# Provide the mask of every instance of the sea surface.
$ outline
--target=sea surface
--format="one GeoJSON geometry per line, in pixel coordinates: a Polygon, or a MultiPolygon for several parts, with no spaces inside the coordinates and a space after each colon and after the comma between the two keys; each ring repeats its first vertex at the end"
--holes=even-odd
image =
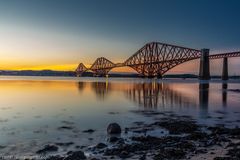
{"type": "Polygon", "coordinates": [[[108,138],[106,132],[107,125],[112,122],[117,122],[124,128],[132,125],[132,123],[142,121],[146,122],[151,121],[151,117],[147,117],[134,112],[141,110],[162,112],[193,116],[199,123],[208,125],[215,124],[223,124],[232,127],[239,126],[240,122],[240,92],[236,89],[240,89],[240,80],[232,80],[225,82],[219,80],[203,81],[199,81],[195,79],[165,79],[161,80],[155,79],[125,78],[88,78],[78,77],[74,78],[68,77],[26,77],[0,76],[0,155],[35,155],[37,150],[50,143],[64,143],[73,142],[74,144],[66,147],[62,146],[58,152],[66,152],[79,146],[85,145],[89,146],[108,138]],[[89,129],[96,130],[92,134],[82,132],[89,129]]]}

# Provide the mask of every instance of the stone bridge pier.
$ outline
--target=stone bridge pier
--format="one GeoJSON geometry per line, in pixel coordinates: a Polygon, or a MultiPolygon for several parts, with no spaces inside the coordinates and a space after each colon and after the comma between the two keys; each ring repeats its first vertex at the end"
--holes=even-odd
{"type": "Polygon", "coordinates": [[[210,72],[209,57],[209,49],[202,49],[201,52],[200,63],[199,78],[201,80],[209,80],[210,78],[210,72]]]}
{"type": "MultiPolygon", "coordinates": [[[[211,78],[210,75],[210,68],[209,57],[212,57],[210,56],[209,55],[209,49],[202,49],[201,52],[200,62],[199,79],[202,80],[209,80],[211,78]]],[[[227,80],[229,79],[228,74],[228,57],[223,57],[223,61],[222,80],[227,80]]]]}
{"type": "Polygon", "coordinates": [[[228,59],[229,58],[225,57],[223,59],[223,67],[222,76],[222,80],[228,80],[229,79],[228,74],[228,59]]]}

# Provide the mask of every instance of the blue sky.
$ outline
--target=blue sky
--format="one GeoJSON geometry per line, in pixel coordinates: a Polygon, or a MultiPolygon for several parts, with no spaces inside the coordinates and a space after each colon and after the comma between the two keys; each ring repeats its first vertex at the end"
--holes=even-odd
{"type": "MultiPolygon", "coordinates": [[[[0,56],[5,68],[36,68],[45,66],[49,67],[54,66],[68,65],[69,69],[81,61],[90,65],[98,56],[103,56],[115,62],[120,62],[126,59],[146,43],[150,41],[156,41],[169,43],[198,49],[205,48],[210,48],[212,53],[240,50],[240,19],[240,2],[237,0],[135,0],[20,0],[0,0],[0,41],[0,56]]],[[[240,73],[236,70],[239,68],[238,61],[232,61],[233,73],[240,73]]],[[[216,64],[221,63],[217,61],[216,64]]]]}

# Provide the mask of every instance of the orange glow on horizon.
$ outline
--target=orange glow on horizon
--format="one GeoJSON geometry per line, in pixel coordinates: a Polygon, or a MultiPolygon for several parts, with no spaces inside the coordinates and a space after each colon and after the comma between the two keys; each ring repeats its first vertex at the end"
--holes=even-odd
{"type": "MultiPolygon", "coordinates": [[[[16,71],[25,70],[32,70],[36,71],[45,70],[66,71],[75,71],[75,70],[79,64],[79,62],[68,62],[54,61],[50,62],[50,61],[45,62],[30,61],[21,61],[5,59],[1,59],[0,62],[0,70],[18,70],[16,71]]],[[[168,71],[166,74],[195,74],[197,75],[199,71],[199,60],[194,60],[192,61],[186,62],[175,67],[168,71]]],[[[211,63],[211,72],[212,74],[221,75],[221,67],[219,70],[219,65],[222,65],[222,60],[220,59],[218,60],[212,60],[211,63]]],[[[135,70],[130,67],[116,67],[118,68],[114,68],[109,72],[112,73],[116,72],[121,73],[137,73],[135,70]]],[[[239,58],[237,59],[233,59],[229,60],[231,65],[228,66],[231,67],[230,74],[238,73],[237,71],[233,71],[231,70],[237,69],[233,68],[233,64],[237,64],[239,60],[239,58]]],[[[88,68],[90,68],[92,64],[87,61],[86,60],[86,65],[84,62],[84,65],[88,68]]],[[[121,62],[120,59],[119,61],[115,61],[117,62],[121,62]]]]}
{"type": "Polygon", "coordinates": [[[76,68],[78,64],[64,64],[62,65],[35,65],[37,66],[31,65],[2,65],[0,68],[0,70],[18,70],[16,71],[25,70],[48,70],[65,71],[74,71],[76,68]]]}
{"type": "MultiPolygon", "coordinates": [[[[45,65],[44,64],[42,65],[20,64],[12,63],[10,64],[6,63],[2,63],[0,67],[0,70],[18,70],[16,71],[25,70],[32,70],[36,71],[41,70],[46,70],[65,71],[75,71],[78,65],[77,63],[75,64],[65,64],[45,65]]],[[[172,73],[176,74],[177,73],[185,73],[187,72],[189,67],[197,71],[197,69],[194,64],[190,63],[186,63],[186,64],[181,65],[174,68],[169,71],[168,73],[172,73]]],[[[113,68],[110,72],[115,73],[113,72],[130,73],[137,73],[135,70],[129,67],[116,67],[118,68],[113,68]]],[[[89,63],[88,65],[84,65],[88,68],[92,67],[91,66],[89,63]]]]}

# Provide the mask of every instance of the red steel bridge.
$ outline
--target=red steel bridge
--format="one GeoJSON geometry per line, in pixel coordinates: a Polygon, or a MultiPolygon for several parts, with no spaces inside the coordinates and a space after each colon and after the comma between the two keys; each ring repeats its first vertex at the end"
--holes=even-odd
{"type": "Polygon", "coordinates": [[[188,48],[180,46],[172,45],[164,43],[156,42],[152,42],[145,45],[134,54],[122,63],[114,63],[107,59],[103,57],[97,58],[90,68],[88,68],[82,63],[79,64],[76,70],[77,75],[81,76],[84,71],[90,70],[97,76],[106,76],[110,70],[116,67],[122,67],[127,66],[132,68],[138,72],[142,76],[151,78],[156,77],[161,78],[166,72],[175,67],[185,62],[196,59],[200,59],[200,65],[199,78],[205,80],[210,79],[209,66],[209,59],[223,59],[223,70],[222,79],[227,81],[228,77],[228,58],[233,57],[240,57],[240,51],[236,52],[224,53],[219,54],[209,55],[209,49],[204,49],[200,50],[188,48]]]}

